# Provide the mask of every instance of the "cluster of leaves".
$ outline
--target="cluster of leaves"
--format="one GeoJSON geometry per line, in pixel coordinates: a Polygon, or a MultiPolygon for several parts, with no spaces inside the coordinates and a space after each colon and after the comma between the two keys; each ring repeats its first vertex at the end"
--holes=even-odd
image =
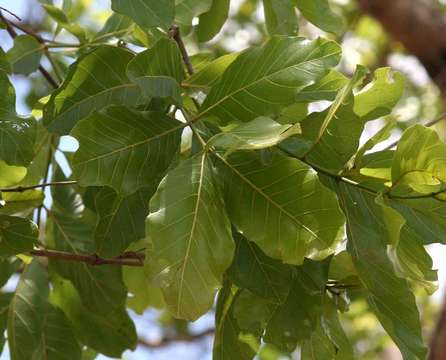
{"type": "Polygon", "coordinates": [[[137,345],[137,334],[126,308],[142,313],[148,306],[165,307],[177,319],[195,320],[212,309],[217,294],[214,359],[252,359],[262,346],[272,346],[280,354],[289,354],[299,348],[304,359],[354,359],[356,354],[341,326],[339,314],[348,310],[349,297],[364,299],[406,359],[424,359],[426,355],[412,286],[423,286],[429,293],[435,290],[436,275],[424,245],[445,242],[446,146],[434,131],[418,124],[405,130],[395,150],[369,151],[377,144],[387,139],[395,123],[389,123],[360,148],[359,140],[367,122],[389,115],[404,91],[404,78],[386,67],[375,70],[372,81],[364,86],[367,70],[359,66],[350,80],[336,70],[342,51],[336,42],[320,38],[311,41],[298,36],[296,8],[311,23],[329,32],[339,32],[343,22],[330,8],[326,0],[264,1],[267,28],[271,36],[265,44],[214,59],[198,54],[188,59],[174,22],[183,33],[193,32],[201,42],[215,37],[226,18],[230,1],[112,0],[113,14],[98,34],[88,34],[55,6],[44,6],[59,30],[69,31],[79,39],[79,56],[61,77],[64,82],[45,99],[41,119],[23,118],[16,115],[14,90],[7,76],[12,73],[29,74],[39,69],[41,57],[62,57],[33,35],[16,36],[12,50],[0,53],[0,179],[2,201],[0,225],[1,284],[20,268],[20,280],[14,293],[1,293],[1,330],[6,329],[12,359],[77,359],[97,352],[116,357],[137,345]],[[56,254],[93,255],[102,259],[116,259],[142,248],[146,250],[144,267],[124,267],[69,261],[56,254]],[[63,135],[72,135],[80,144],[75,154],[63,153],[71,169],[62,168],[54,156],[63,135]],[[52,175],[51,204],[44,226],[37,227],[39,221],[44,194],[33,186],[45,181],[52,175]],[[53,251],[47,265],[25,256],[37,249],[53,251]],[[322,100],[331,102],[325,110],[311,113],[309,104],[322,100]],[[138,54],[123,45],[123,41],[148,48],[138,54]],[[196,70],[187,74],[182,58],[196,70]],[[109,39],[120,38],[119,45],[110,44],[109,39]],[[199,17],[198,25],[192,26],[193,18],[199,17]]]}

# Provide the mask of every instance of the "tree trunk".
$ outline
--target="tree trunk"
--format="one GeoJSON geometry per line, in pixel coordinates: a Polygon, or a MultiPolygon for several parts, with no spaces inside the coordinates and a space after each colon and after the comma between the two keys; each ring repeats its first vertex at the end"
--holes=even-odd
{"type": "MultiPolygon", "coordinates": [[[[360,9],[364,12],[372,16],[379,21],[393,39],[402,43],[407,50],[418,58],[440,90],[443,98],[446,102],[446,18],[434,0],[358,0],[360,9]]],[[[438,317],[437,324],[431,335],[429,360],[446,360],[446,296],[438,317]]]]}
{"type": "Polygon", "coordinates": [[[446,18],[434,0],[359,0],[360,9],[377,19],[387,31],[392,38],[402,43],[407,50],[418,58],[440,90],[445,100],[446,98],[446,18]]]}

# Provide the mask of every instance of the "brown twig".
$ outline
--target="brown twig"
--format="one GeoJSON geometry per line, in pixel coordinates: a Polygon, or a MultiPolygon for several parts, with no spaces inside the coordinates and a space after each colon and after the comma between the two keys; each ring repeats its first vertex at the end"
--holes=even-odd
{"type": "Polygon", "coordinates": [[[82,262],[92,266],[105,265],[130,266],[134,266],[139,267],[144,265],[145,256],[143,253],[131,252],[126,252],[116,257],[108,259],[101,258],[96,254],[76,254],[62,251],[42,249],[38,249],[30,251],[30,255],[49,258],[60,260],[79,262],[82,262]]]}
{"type": "MultiPolygon", "coordinates": [[[[38,69],[41,73],[43,76],[54,89],[57,89],[59,86],[55,79],[51,76],[49,72],[41,65],[39,65],[38,69]]],[[[6,30],[11,37],[11,38],[15,39],[18,35],[17,33],[11,25],[9,21],[4,17],[1,10],[6,10],[2,8],[0,11],[0,20],[5,24],[6,28],[6,30]]],[[[38,34],[32,34],[36,39],[36,40],[40,42],[41,38],[37,36],[34,36],[38,34]]]]}
{"type": "Polygon", "coordinates": [[[150,341],[145,339],[139,338],[138,343],[143,346],[149,348],[159,348],[167,346],[175,342],[192,342],[214,334],[215,330],[214,328],[210,328],[195,334],[179,334],[175,336],[164,337],[157,341],[150,341]]]}
{"type": "Polygon", "coordinates": [[[74,181],[66,181],[50,182],[46,182],[39,184],[27,186],[20,186],[12,188],[7,188],[1,189],[0,187],[0,192],[23,192],[29,190],[51,186],[61,186],[72,185],[77,184],[77,181],[72,180],[74,181]]]}
{"type": "Polygon", "coordinates": [[[177,44],[187,69],[189,75],[192,75],[194,72],[192,65],[183,41],[181,36],[179,27],[175,25],[173,25],[169,30],[169,36],[175,40],[177,44]]]}

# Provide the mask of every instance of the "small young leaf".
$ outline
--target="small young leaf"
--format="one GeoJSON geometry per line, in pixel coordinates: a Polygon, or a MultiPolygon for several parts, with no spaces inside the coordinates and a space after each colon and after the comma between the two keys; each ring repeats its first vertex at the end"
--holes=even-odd
{"type": "Polygon", "coordinates": [[[33,37],[29,35],[19,35],[14,40],[14,46],[6,53],[6,57],[7,61],[11,64],[13,73],[27,75],[37,70],[39,66],[43,51],[43,46],[33,37]]]}

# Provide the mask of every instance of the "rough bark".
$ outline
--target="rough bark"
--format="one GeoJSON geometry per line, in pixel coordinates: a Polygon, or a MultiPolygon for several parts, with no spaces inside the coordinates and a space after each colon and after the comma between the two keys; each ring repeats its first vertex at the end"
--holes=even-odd
{"type": "Polygon", "coordinates": [[[402,43],[407,50],[409,52],[417,57],[423,65],[446,99],[446,19],[435,0],[359,0],[359,5],[361,10],[377,19],[383,26],[392,38],[402,43]]]}

